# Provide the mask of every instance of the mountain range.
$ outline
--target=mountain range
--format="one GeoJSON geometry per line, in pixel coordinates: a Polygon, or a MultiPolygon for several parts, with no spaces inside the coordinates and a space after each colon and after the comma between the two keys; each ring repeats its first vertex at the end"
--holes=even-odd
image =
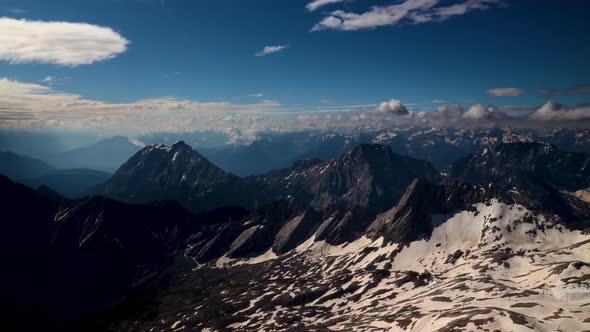
{"type": "MultiPolygon", "coordinates": [[[[44,186],[36,190],[0,176],[0,210],[3,214],[2,257],[7,272],[2,275],[1,311],[7,314],[6,326],[18,325],[23,330],[145,331],[152,330],[176,331],[345,330],[379,331],[538,330],[582,331],[589,329],[590,269],[590,193],[590,154],[566,151],[548,142],[532,142],[527,138],[510,139],[504,132],[502,140],[464,135],[474,149],[456,158],[439,171],[429,162],[399,154],[388,144],[359,144],[325,160],[310,158],[294,162],[290,167],[242,177],[225,171],[181,141],[170,146],[150,144],[134,154],[105,182],[94,187],[92,195],[71,200],[44,186]],[[34,321],[27,319],[31,312],[41,312],[34,321]]],[[[427,144],[425,129],[414,138],[427,144]]]]}

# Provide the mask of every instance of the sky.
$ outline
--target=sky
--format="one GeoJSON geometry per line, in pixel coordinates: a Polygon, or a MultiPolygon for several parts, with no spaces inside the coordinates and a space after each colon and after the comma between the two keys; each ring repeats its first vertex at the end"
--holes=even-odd
{"type": "Polygon", "coordinates": [[[292,118],[309,125],[320,117],[328,124],[341,121],[336,112],[348,112],[346,125],[363,118],[378,118],[366,112],[409,117],[403,121],[414,121],[421,112],[448,115],[452,104],[463,105],[457,114],[466,119],[496,118],[493,104],[503,113],[533,112],[551,98],[565,105],[549,104],[530,120],[589,120],[590,84],[590,2],[582,0],[373,0],[51,0],[0,0],[0,127],[68,130],[149,131],[230,128],[284,128],[295,125],[282,123],[281,119],[292,118]],[[473,105],[480,107],[467,113],[473,105]]]}

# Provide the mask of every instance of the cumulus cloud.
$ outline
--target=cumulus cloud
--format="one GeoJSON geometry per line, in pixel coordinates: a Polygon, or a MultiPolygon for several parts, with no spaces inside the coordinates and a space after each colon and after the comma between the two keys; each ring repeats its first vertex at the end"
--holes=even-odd
{"type": "Polygon", "coordinates": [[[441,105],[437,107],[437,115],[442,118],[445,119],[456,119],[461,117],[465,111],[465,109],[459,104],[448,104],[450,105],[444,104],[446,105],[441,105]]]}
{"type": "Polygon", "coordinates": [[[571,88],[561,89],[543,89],[542,88],[541,93],[551,95],[590,95],[590,85],[579,85],[571,88]]]}
{"type": "Polygon", "coordinates": [[[472,120],[476,120],[500,118],[506,117],[506,114],[502,112],[495,106],[490,106],[486,107],[481,104],[476,104],[471,107],[466,111],[462,114],[462,118],[472,120]]]}
{"type": "Polygon", "coordinates": [[[314,11],[323,6],[330,4],[343,2],[345,0],[314,0],[312,1],[306,5],[306,9],[311,12],[312,11],[314,11]]]}
{"type": "Polygon", "coordinates": [[[494,88],[486,91],[488,95],[499,97],[513,97],[520,96],[526,94],[526,91],[522,89],[516,88],[494,88]]]}
{"type": "Polygon", "coordinates": [[[569,108],[552,100],[548,100],[545,104],[535,111],[529,115],[529,119],[544,121],[569,121],[590,120],[590,106],[585,106],[579,107],[569,108]]]}
{"type": "Polygon", "coordinates": [[[328,16],[324,18],[311,29],[312,31],[329,30],[350,31],[375,28],[383,26],[394,26],[404,24],[419,24],[436,21],[440,22],[455,16],[463,15],[474,10],[487,10],[493,5],[502,5],[502,0],[469,0],[449,6],[440,6],[441,0],[406,0],[397,4],[386,6],[375,6],[363,13],[353,13],[340,10],[334,11],[328,16]]]}
{"type": "Polygon", "coordinates": [[[265,47],[261,50],[255,53],[255,55],[259,57],[275,53],[280,52],[289,47],[291,46],[289,45],[278,45],[274,46],[267,46],[265,47]]]}
{"type": "Polygon", "coordinates": [[[35,62],[68,66],[75,66],[88,64],[112,58],[126,50],[129,41],[110,28],[83,23],[53,22],[21,20],[9,18],[0,18],[0,60],[5,60],[12,64],[29,63],[35,62]]]}
{"type": "Polygon", "coordinates": [[[499,120],[507,117],[507,115],[496,107],[492,105],[487,107],[481,104],[475,104],[466,110],[461,104],[451,104],[449,105],[440,105],[437,109],[436,115],[442,120],[454,122],[466,120],[499,120]]]}
{"type": "Polygon", "coordinates": [[[409,114],[409,112],[406,107],[402,104],[400,100],[392,99],[391,100],[384,102],[379,103],[378,107],[377,105],[377,110],[381,112],[394,114],[397,115],[405,115],[409,114]]]}

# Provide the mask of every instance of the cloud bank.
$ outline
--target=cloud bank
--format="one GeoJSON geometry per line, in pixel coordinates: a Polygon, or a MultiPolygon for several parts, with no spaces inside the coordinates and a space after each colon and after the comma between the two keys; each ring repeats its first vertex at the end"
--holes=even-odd
{"type": "Polygon", "coordinates": [[[588,126],[590,122],[590,106],[568,108],[552,101],[537,109],[519,106],[517,113],[514,106],[498,107],[478,104],[465,108],[459,104],[440,104],[435,112],[418,112],[409,110],[400,100],[392,99],[375,104],[340,106],[324,106],[320,108],[288,108],[273,100],[265,100],[241,104],[229,102],[205,102],[172,98],[155,98],[126,103],[111,103],[86,99],[79,95],[57,91],[51,86],[0,78],[0,129],[17,129],[60,131],[81,131],[115,135],[122,134],[130,136],[158,132],[174,132],[215,131],[227,133],[233,132],[252,137],[262,131],[274,131],[283,132],[305,130],[385,130],[397,127],[412,126],[425,126],[471,127],[502,125],[517,127],[551,126],[560,127],[588,126]]]}
{"type": "Polygon", "coordinates": [[[572,88],[560,89],[543,89],[542,88],[541,93],[551,95],[590,95],[590,85],[580,85],[572,88]]]}
{"type": "Polygon", "coordinates": [[[495,5],[498,6],[504,3],[500,0],[469,0],[448,6],[440,6],[441,0],[406,0],[397,4],[386,6],[375,6],[363,13],[354,13],[341,10],[334,11],[328,16],[312,27],[311,31],[331,30],[346,31],[350,31],[366,29],[371,29],[384,26],[395,26],[405,24],[419,24],[444,21],[453,17],[463,15],[475,10],[486,10],[495,5]]]}
{"type": "Polygon", "coordinates": [[[569,108],[552,100],[550,100],[544,104],[544,105],[534,112],[529,115],[529,119],[544,121],[575,121],[590,120],[590,106],[586,106],[580,107],[569,108]]]}
{"type": "Polygon", "coordinates": [[[34,62],[67,66],[76,66],[90,64],[112,58],[126,50],[129,41],[110,28],[83,23],[53,22],[21,20],[9,18],[0,18],[0,60],[8,61],[12,64],[30,63],[34,62]]]}

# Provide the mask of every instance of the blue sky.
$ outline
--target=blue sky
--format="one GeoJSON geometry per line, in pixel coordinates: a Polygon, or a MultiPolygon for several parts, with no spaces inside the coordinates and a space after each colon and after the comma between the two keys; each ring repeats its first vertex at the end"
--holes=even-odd
{"type": "Polygon", "coordinates": [[[55,91],[79,95],[85,99],[114,103],[126,103],[148,98],[167,97],[205,102],[255,103],[264,100],[276,100],[284,109],[293,109],[372,104],[398,98],[411,109],[433,111],[438,104],[434,100],[449,102],[538,106],[551,97],[570,105],[590,102],[589,92],[564,91],[561,95],[539,93],[540,89],[569,89],[590,84],[590,22],[587,18],[590,4],[584,0],[508,1],[483,0],[435,1],[437,8],[480,1],[487,6],[441,20],[419,23],[406,19],[394,24],[342,31],[338,29],[310,30],[337,9],[348,13],[370,12],[372,6],[384,7],[413,1],[387,0],[349,0],[325,5],[313,11],[305,10],[310,1],[278,0],[110,0],[2,0],[0,4],[0,17],[50,22],[58,21],[79,22],[110,28],[128,41],[126,50],[109,59],[73,66],[40,63],[36,61],[17,64],[0,60],[0,76],[16,81],[46,85],[55,91]],[[496,88],[518,88],[517,96],[493,96],[485,91],[496,88]],[[263,56],[256,56],[265,46],[288,46],[281,51],[263,56]],[[40,81],[49,76],[52,80],[40,81]]]}

